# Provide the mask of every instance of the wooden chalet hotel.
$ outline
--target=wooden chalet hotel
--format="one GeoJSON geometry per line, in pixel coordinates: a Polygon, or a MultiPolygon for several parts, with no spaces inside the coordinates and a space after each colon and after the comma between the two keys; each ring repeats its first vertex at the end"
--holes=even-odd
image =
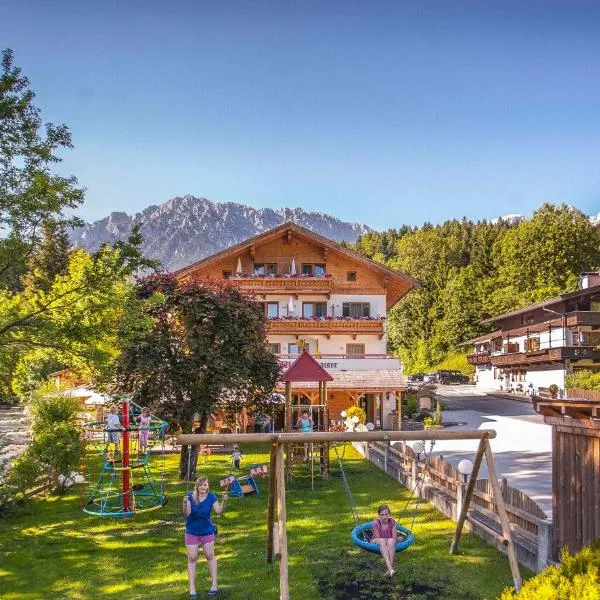
{"type": "MultiPolygon", "coordinates": [[[[327,402],[330,420],[339,420],[342,409],[359,404],[366,410],[368,420],[380,429],[391,429],[397,426],[394,417],[399,407],[400,395],[406,388],[399,361],[387,354],[386,317],[388,310],[417,285],[416,281],[339,245],[292,222],[288,222],[199,261],[176,272],[177,277],[225,279],[256,296],[268,319],[267,332],[270,348],[285,369],[306,349],[334,379],[328,383],[327,402]]],[[[318,404],[318,382],[295,383],[293,403],[297,405],[318,404]]],[[[284,391],[282,382],[277,391],[284,391]]]]}
{"type": "Polygon", "coordinates": [[[468,356],[468,361],[476,367],[476,383],[480,388],[537,394],[541,388],[547,388],[554,384],[558,387],[560,396],[564,395],[566,375],[580,369],[600,370],[600,274],[595,272],[581,274],[579,290],[484,320],[483,324],[496,326],[496,330],[469,341],[474,346],[474,352],[468,356]]]}

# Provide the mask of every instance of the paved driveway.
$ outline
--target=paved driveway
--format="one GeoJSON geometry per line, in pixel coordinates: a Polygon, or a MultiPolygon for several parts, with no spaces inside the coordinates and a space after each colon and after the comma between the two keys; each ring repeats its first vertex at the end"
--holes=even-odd
{"type": "MultiPolygon", "coordinates": [[[[460,423],[448,430],[473,429],[494,429],[498,436],[490,442],[495,456],[498,475],[507,479],[509,485],[526,493],[534,500],[551,516],[552,497],[551,464],[551,428],[543,423],[543,419],[535,413],[529,403],[492,396],[477,392],[473,386],[439,386],[437,392],[449,409],[442,413],[444,421],[460,423]]],[[[474,459],[476,449],[478,444],[477,440],[438,441],[434,447],[434,453],[443,455],[450,462],[456,466],[462,458],[474,459]]],[[[479,478],[487,478],[487,467],[484,459],[479,478]]]]}

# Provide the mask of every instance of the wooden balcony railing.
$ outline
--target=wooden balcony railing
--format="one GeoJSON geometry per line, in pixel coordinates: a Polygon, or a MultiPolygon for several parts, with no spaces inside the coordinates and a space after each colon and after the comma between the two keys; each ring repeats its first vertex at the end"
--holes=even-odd
{"type": "Polygon", "coordinates": [[[350,335],[378,335],[381,339],[384,334],[384,319],[378,319],[361,320],[347,319],[330,319],[322,320],[300,319],[285,319],[281,320],[273,320],[267,321],[267,334],[276,335],[296,334],[300,335],[309,333],[326,335],[326,336],[343,334],[350,335]]]}
{"type": "Polygon", "coordinates": [[[490,352],[482,352],[480,353],[476,353],[468,355],[467,359],[470,365],[482,365],[490,363],[490,352]]]}
{"type": "Polygon", "coordinates": [[[496,367],[504,367],[543,363],[556,361],[560,361],[566,359],[600,359],[600,352],[594,346],[565,346],[554,348],[542,349],[530,352],[523,352],[495,355],[490,356],[491,364],[496,367]]]}
{"type": "Polygon", "coordinates": [[[596,326],[600,325],[600,312],[594,311],[575,311],[567,313],[566,318],[567,322],[567,326],[583,326],[587,325],[592,326],[596,326]]]}
{"type": "Polygon", "coordinates": [[[228,279],[228,282],[255,293],[272,294],[331,294],[333,286],[333,279],[329,277],[257,277],[241,276],[228,279]]]}

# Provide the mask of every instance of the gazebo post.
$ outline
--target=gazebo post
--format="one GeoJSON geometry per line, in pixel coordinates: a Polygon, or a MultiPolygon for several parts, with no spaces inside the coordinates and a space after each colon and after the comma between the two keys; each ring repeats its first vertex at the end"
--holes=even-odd
{"type": "MultiPolygon", "coordinates": [[[[292,411],[291,407],[292,401],[292,381],[286,381],[285,386],[286,398],[285,413],[285,417],[284,432],[288,433],[292,431],[292,411]]],[[[286,458],[286,469],[287,473],[291,473],[292,469],[292,454],[290,451],[290,446],[288,443],[287,447],[286,458]]]]}

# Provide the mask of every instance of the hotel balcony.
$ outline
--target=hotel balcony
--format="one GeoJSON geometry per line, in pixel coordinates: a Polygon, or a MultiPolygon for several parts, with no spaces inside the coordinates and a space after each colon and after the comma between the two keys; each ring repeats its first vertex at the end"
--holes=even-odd
{"type": "Polygon", "coordinates": [[[600,312],[596,311],[574,311],[566,314],[567,326],[600,326],[600,312]]]}
{"type": "Polygon", "coordinates": [[[467,357],[469,364],[474,365],[482,365],[491,363],[490,356],[490,352],[482,352],[480,353],[469,354],[467,357]]]}
{"type": "Polygon", "coordinates": [[[526,352],[521,352],[492,355],[489,360],[494,367],[508,367],[534,364],[547,363],[569,359],[575,360],[584,359],[600,359],[600,351],[594,346],[564,346],[560,347],[542,349],[526,352]]]}
{"type": "Polygon", "coordinates": [[[324,335],[329,338],[332,335],[377,335],[381,339],[384,335],[384,319],[363,319],[341,318],[310,319],[295,318],[291,317],[282,319],[272,319],[267,321],[267,334],[274,335],[304,335],[308,334],[319,335],[324,335]]]}
{"type": "Polygon", "coordinates": [[[324,294],[328,296],[332,293],[333,285],[333,278],[328,276],[313,277],[305,276],[253,276],[244,274],[240,276],[233,276],[227,280],[228,282],[238,286],[247,291],[251,291],[257,294],[269,294],[296,295],[303,294],[307,295],[324,294]]]}

